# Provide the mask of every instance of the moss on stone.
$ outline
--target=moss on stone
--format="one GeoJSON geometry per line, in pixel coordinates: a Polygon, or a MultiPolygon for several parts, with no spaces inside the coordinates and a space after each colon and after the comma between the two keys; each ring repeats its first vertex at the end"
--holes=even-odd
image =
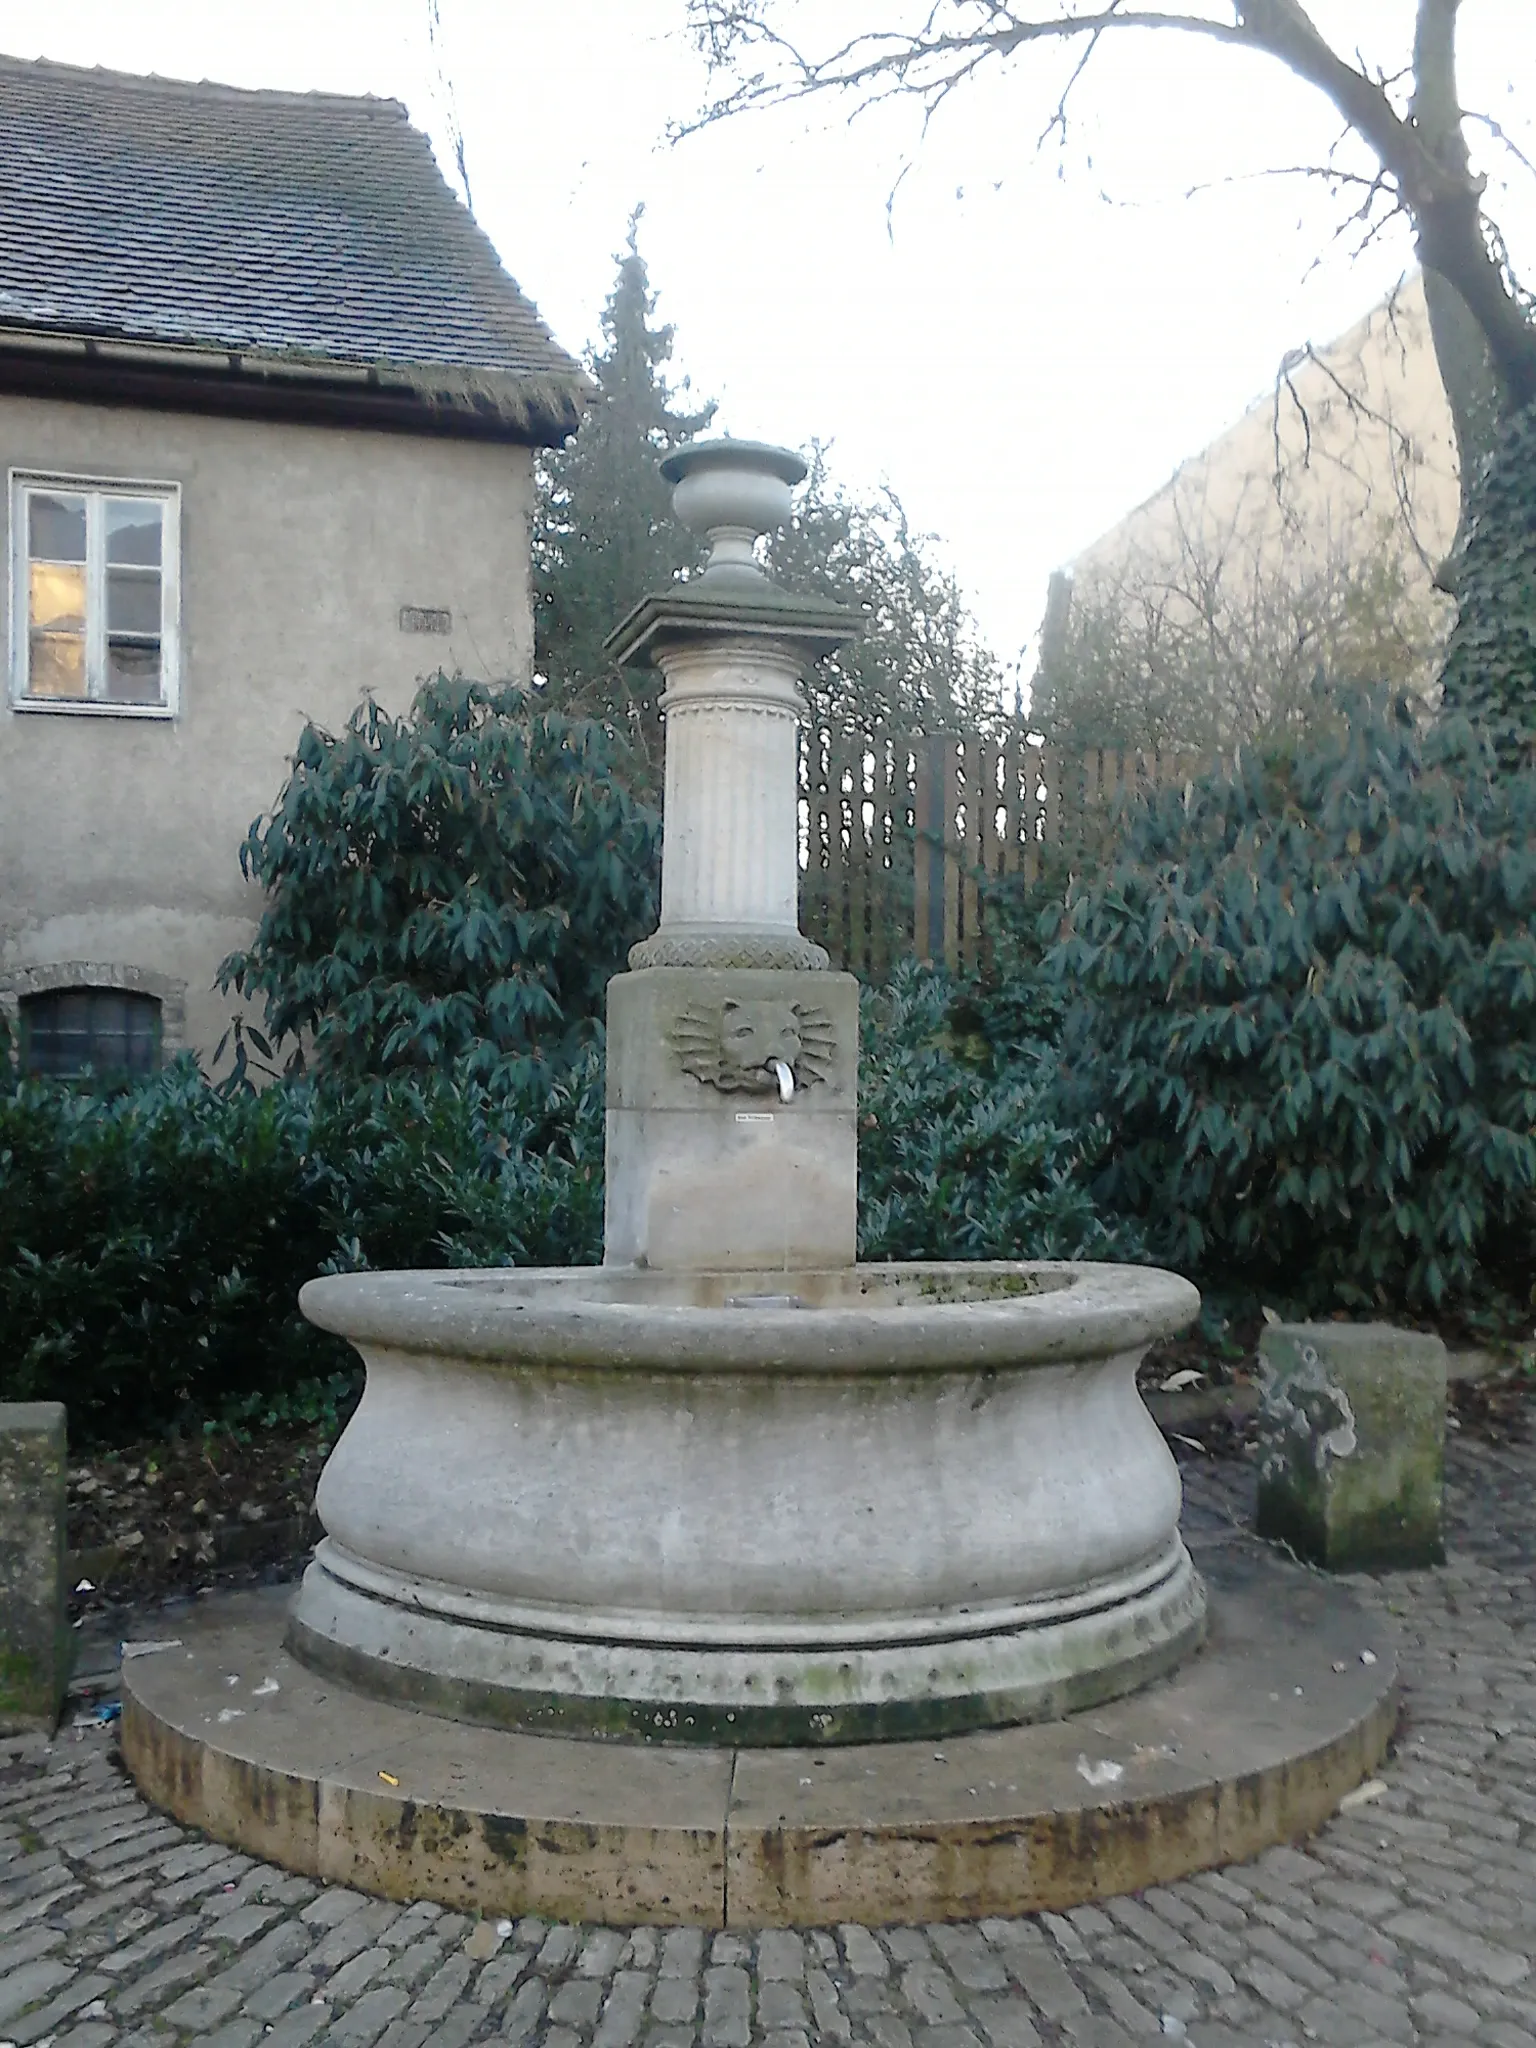
{"type": "Polygon", "coordinates": [[[0,1730],[51,1726],[58,1717],[73,1651],[65,1610],[65,1501],[66,1455],[65,1411],[59,1403],[0,1403],[0,1730]]]}
{"type": "Polygon", "coordinates": [[[0,1725],[10,1718],[17,1721],[42,1720],[50,1717],[54,1709],[51,1674],[40,1659],[19,1650],[0,1648],[0,1725]]]}
{"type": "Polygon", "coordinates": [[[1266,1377],[1259,1427],[1259,1478],[1256,1530],[1314,1564],[1337,1571],[1419,1568],[1443,1561],[1442,1500],[1446,1367],[1443,1346],[1434,1338],[1381,1325],[1274,1325],[1261,1344],[1266,1377]]]}

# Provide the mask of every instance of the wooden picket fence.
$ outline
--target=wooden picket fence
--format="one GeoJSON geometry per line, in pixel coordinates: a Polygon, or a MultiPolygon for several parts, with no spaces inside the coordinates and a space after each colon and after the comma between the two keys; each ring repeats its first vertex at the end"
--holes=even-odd
{"type": "Polygon", "coordinates": [[[904,956],[946,962],[956,973],[975,969],[985,953],[984,907],[988,880],[1013,875],[1035,880],[1047,845],[1057,843],[1088,856],[1103,848],[1114,827],[1118,800],[1138,789],[1188,781],[1207,765],[1199,755],[1097,750],[1062,756],[1020,728],[999,737],[813,731],[803,736],[801,758],[802,929],[827,947],[835,962],[870,981],[881,981],[904,956]]]}

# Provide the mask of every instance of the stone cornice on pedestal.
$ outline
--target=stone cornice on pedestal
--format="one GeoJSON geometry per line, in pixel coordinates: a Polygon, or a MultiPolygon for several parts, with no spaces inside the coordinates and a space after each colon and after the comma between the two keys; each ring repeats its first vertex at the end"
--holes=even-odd
{"type": "Polygon", "coordinates": [[[605,640],[604,648],[617,665],[655,665],[659,648],[699,640],[718,641],[722,635],[788,644],[812,661],[835,650],[859,629],[858,614],[830,600],[801,597],[784,592],[764,577],[751,583],[716,572],[717,581],[708,574],[668,591],[652,593],[643,598],[605,640]]]}

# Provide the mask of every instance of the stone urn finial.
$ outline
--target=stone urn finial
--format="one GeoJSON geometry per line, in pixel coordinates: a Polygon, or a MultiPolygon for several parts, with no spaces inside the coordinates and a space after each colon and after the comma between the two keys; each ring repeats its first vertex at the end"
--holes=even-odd
{"type": "Polygon", "coordinates": [[[770,580],[755,559],[756,539],[779,530],[790,518],[793,487],[807,476],[807,463],[793,451],[757,442],[726,438],[684,446],[660,464],[663,478],[674,485],[672,507],[681,522],[707,538],[712,549],[701,580],[712,587],[728,583],[762,586],[770,580]]]}

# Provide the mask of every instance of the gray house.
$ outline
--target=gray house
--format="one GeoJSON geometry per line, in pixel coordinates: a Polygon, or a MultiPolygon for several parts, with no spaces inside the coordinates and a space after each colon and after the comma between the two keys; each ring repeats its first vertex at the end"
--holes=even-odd
{"type": "Polygon", "coordinates": [[[248,91],[0,59],[0,457],[5,473],[5,693],[0,718],[0,1004],[19,1018],[25,1059],[39,1070],[150,1066],[184,1045],[206,1056],[227,1027],[229,1004],[212,987],[219,960],[249,939],[261,907],[236,858],[245,829],[276,798],[304,720],[339,727],[367,691],[396,711],[437,667],[511,679],[530,673],[529,524],[534,449],[562,442],[576,426],[586,386],[440,175],[427,142],[394,101],[248,91]]]}

